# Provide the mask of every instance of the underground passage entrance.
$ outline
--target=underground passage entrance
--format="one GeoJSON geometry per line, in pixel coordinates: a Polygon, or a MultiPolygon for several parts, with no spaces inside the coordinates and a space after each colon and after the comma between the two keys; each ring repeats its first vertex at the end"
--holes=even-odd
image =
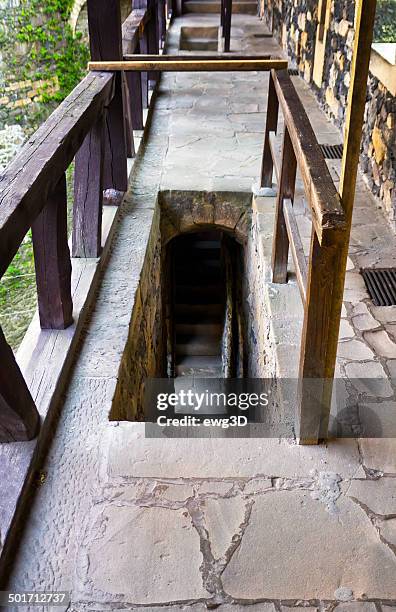
{"type": "Polygon", "coordinates": [[[250,193],[185,191],[164,191],[159,193],[152,217],[143,259],[138,270],[131,270],[138,280],[134,296],[128,335],[118,371],[116,387],[109,416],[110,420],[144,421],[148,415],[145,406],[146,391],[153,380],[172,386],[189,385],[189,380],[212,379],[246,379],[252,353],[250,349],[251,333],[244,332],[251,327],[248,300],[251,291],[246,263],[251,211],[251,197],[250,193]]]}
{"type": "Polygon", "coordinates": [[[243,356],[242,309],[241,298],[239,245],[223,231],[213,230],[182,235],[173,239],[169,245],[169,258],[170,290],[168,300],[169,305],[168,374],[172,377],[191,376],[205,378],[243,377],[243,356]]]}

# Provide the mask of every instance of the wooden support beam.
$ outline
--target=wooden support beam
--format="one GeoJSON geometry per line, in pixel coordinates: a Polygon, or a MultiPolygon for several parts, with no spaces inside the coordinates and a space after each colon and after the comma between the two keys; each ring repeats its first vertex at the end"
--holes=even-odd
{"type": "Polygon", "coordinates": [[[72,252],[73,257],[99,257],[101,252],[102,209],[103,195],[103,172],[104,150],[104,117],[102,114],[85,139],[75,158],[74,189],[73,219],[72,252]]]}
{"type": "Polygon", "coordinates": [[[355,7],[355,36],[351,70],[351,80],[348,96],[341,177],[339,190],[342,207],[346,220],[345,230],[334,244],[326,249],[319,258],[322,262],[326,259],[326,265],[318,263],[318,244],[313,237],[312,248],[313,259],[310,269],[307,293],[307,302],[313,301],[312,308],[320,304],[324,284],[327,284],[326,307],[322,302],[322,313],[316,316],[317,322],[315,326],[312,321],[312,313],[306,311],[304,319],[302,351],[300,366],[300,373],[302,384],[297,433],[300,443],[317,443],[319,439],[327,435],[328,423],[331,402],[332,388],[338,344],[339,327],[343,297],[344,286],[358,165],[367,87],[367,81],[376,8],[376,0],[357,0],[355,7]],[[305,401],[304,385],[310,377],[320,378],[323,382],[322,394],[317,396],[317,403],[305,401]],[[318,338],[322,338],[322,347],[315,352],[315,344],[318,338]],[[320,274],[321,269],[326,271],[323,279],[320,274]]]}
{"type": "Polygon", "coordinates": [[[287,61],[279,59],[260,60],[262,59],[240,60],[227,59],[217,60],[190,60],[180,61],[179,59],[169,60],[165,62],[156,60],[146,61],[93,61],[88,63],[88,69],[92,71],[149,71],[154,70],[162,72],[197,72],[201,71],[214,72],[243,71],[257,71],[284,70],[287,66],[287,61]]]}
{"type": "Polygon", "coordinates": [[[265,187],[272,188],[273,170],[273,159],[270,148],[270,133],[277,132],[279,108],[279,103],[272,74],[270,72],[269,81],[267,113],[264,143],[261,172],[261,187],[265,187]]]}
{"type": "MultiPolygon", "coordinates": [[[[121,191],[127,191],[127,156],[124,111],[124,94],[122,82],[122,78],[119,74],[115,82],[115,93],[108,110],[106,121],[107,125],[106,131],[104,177],[104,189],[111,188],[121,191]]],[[[122,56],[122,38],[120,4],[119,0],[87,0],[89,34],[91,59],[97,61],[120,60],[122,56]]]]}
{"type": "Polygon", "coordinates": [[[40,422],[40,418],[32,397],[15,359],[12,349],[8,344],[0,327],[0,439],[0,443],[31,440],[37,435],[40,422]]]}
{"type": "Polygon", "coordinates": [[[306,302],[306,292],[308,272],[307,271],[307,265],[302,242],[295,215],[294,213],[292,201],[289,199],[284,199],[283,208],[284,217],[291,251],[296,272],[296,276],[301,297],[304,306],[306,302]]]}
{"type": "Polygon", "coordinates": [[[289,241],[284,214],[284,199],[288,199],[293,200],[294,196],[297,166],[297,162],[288,130],[285,128],[282,150],[282,158],[281,173],[277,197],[274,230],[272,257],[272,282],[277,283],[287,283],[287,269],[289,246],[289,241]]]}
{"type": "Polygon", "coordinates": [[[66,170],[84,141],[85,136],[103,112],[113,94],[113,79],[109,73],[89,74],[71,93],[28,141],[0,176],[0,276],[4,273],[18,249],[24,237],[56,186],[61,176],[66,170]]]}
{"type": "Polygon", "coordinates": [[[73,307],[71,292],[71,265],[67,229],[67,198],[66,177],[64,173],[53,191],[48,197],[47,201],[42,211],[32,225],[33,248],[36,274],[38,305],[41,328],[46,329],[66,329],[73,321],[72,315],[73,307]]]}

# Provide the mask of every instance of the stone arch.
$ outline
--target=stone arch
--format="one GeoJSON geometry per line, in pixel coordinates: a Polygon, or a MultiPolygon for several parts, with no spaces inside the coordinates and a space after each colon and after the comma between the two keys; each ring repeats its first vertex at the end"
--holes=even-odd
{"type": "Polygon", "coordinates": [[[70,13],[69,22],[70,27],[71,27],[73,35],[75,35],[78,18],[83,7],[86,3],[87,0],[74,0],[70,13]]]}
{"type": "Polygon", "coordinates": [[[159,201],[161,224],[161,237],[163,246],[177,236],[184,233],[198,232],[207,229],[217,229],[225,231],[236,239],[240,244],[245,245],[247,241],[251,216],[251,194],[244,192],[169,191],[161,191],[159,195],[159,201]]]}

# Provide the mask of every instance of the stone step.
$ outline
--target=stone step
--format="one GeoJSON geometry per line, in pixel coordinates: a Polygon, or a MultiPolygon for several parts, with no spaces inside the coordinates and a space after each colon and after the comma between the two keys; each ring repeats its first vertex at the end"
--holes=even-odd
{"type": "Polygon", "coordinates": [[[200,38],[189,38],[187,42],[184,44],[183,49],[187,50],[198,51],[218,51],[218,39],[200,38]]]}
{"type": "Polygon", "coordinates": [[[221,303],[224,298],[224,288],[219,284],[212,284],[204,285],[204,284],[200,286],[192,285],[177,285],[175,293],[175,302],[178,304],[182,303],[185,304],[201,304],[209,305],[215,303],[221,303]]]}
{"type": "Polygon", "coordinates": [[[178,303],[174,305],[175,316],[178,322],[205,322],[208,318],[210,323],[215,320],[222,320],[224,313],[224,305],[220,303],[200,304],[194,303],[178,303]]]}
{"type": "MultiPolygon", "coordinates": [[[[203,273],[206,271],[211,273],[216,272],[220,277],[221,268],[221,264],[220,260],[215,258],[211,259],[204,259],[198,255],[196,257],[192,257],[187,252],[185,255],[185,259],[177,261],[175,266],[175,270],[177,275],[182,274],[188,272],[188,271],[203,273]]],[[[190,279],[192,275],[190,272],[189,277],[190,279]]]]}
{"type": "MultiPolygon", "coordinates": [[[[183,261],[190,257],[193,261],[206,262],[212,262],[216,260],[220,261],[220,248],[207,248],[191,245],[190,247],[183,249],[183,261]]],[[[178,265],[181,260],[180,258],[176,258],[176,265],[178,265]]]]}
{"type": "Polygon", "coordinates": [[[221,378],[222,374],[222,362],[220,356],[185,356],[180,358],[179,358],[175,367],[175,372],[176,376],[190,376],[214,378],[221,378]]]}
{"type": "Polygon", "coordinates": [[[221,351],[221,337],[203,336],[198,337],[190,336],[182,336],[177,338],[176,349],[176,361],[178,356],[184,356],[188,355],[197,356],[213,356],[220,355],[221,351]]]}
{"type": "Polygon", "coordinates": [[[176,334],[180,335],[196,337],[203,336],[208,337],[213,336],[218,338],[222,336],[223,326],[221,322],[216,323],[212,320],[209,322],[188,322],[190,323],[181,322],[178,317],[175,327],[176,334]]]}

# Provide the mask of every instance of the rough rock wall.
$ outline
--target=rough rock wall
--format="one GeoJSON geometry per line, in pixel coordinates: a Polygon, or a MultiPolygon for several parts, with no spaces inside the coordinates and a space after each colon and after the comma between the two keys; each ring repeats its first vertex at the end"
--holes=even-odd
{"type": "Polygon", "coordinates": [[[265,18],[291,59],[293,65],[297,67],[300,73],[308,83],[311,80],[317,23],[317,0],[267,0],[266,2],[262,1],[261,6],[261,13],[265,18]]]}
{"type": "MultiPolygon", "coordinates": [[[[354,29],[355,5],[354,0],[333,0],[330,7],[331,13],[329,27],[327,33],[322,85],[318,88],[312,81],[317,21],[317,0],[267,0],[261,7],[261,12],[305,80],[310,82],[325,110],[340,130],[344,129],[348,91],[350,84],[350,73],[355,31],[354,29]]],[[[395,221],[396,201],[396,140],[395,133],[396,99],[377,78],[370,73],[369,78],[362,143],[361,168],[373,193],[379,198],[392,225],[395,221]]]]}
{"type": "Polygon", "coordinates": [[[362,142],[361,166],[366,176],[369,185],[375,195],[379,197],[383,204],[388,217],[393,226],[396,216],[396,134],[395,130],[396,110],[396,97],[392,96],[384,85],[380,83],[376,77],[370,75],[368,86],[368,94],[364,117],[365,123],[362,142]]]}
{"type": "Polygon", "coordinates": [[[143,420],[143,406],[144,382],[147,377],[162,377],[166,363],[165,354],[163,310],[163,288],[161,278],[163,280],[161,239],[159,225],[159,211],[157,210],[153,223],[145,258],[145,262],[136,292],[134,306],[129,327],[128,339],[121,362],[118,374],[118,381],[112,405],[110,420],[143,420]]]}
{"type": "Polygon", "coordinates": [[[325,57],[323,73],[322,85],[318,92],[319,98],[323,103],[326,109],[332,117],[339,128],[343,127],[344,123],[348,91],[350,83],[350,74],[354,37],[354,21],[355,5],[353,0],[337,0],[332,2],[329,28],[327,32],[325,57]]]}
{"type": "Polygon", "coordinates": [[[20,125],[28,133],[35,129],[49,113],[73,88],[85,73],[88,53],[86,46],[80,43],[78,38],[73,37],[68,21],[72,0],[0,0],[0,131],[7,125],[20,125]]]}

